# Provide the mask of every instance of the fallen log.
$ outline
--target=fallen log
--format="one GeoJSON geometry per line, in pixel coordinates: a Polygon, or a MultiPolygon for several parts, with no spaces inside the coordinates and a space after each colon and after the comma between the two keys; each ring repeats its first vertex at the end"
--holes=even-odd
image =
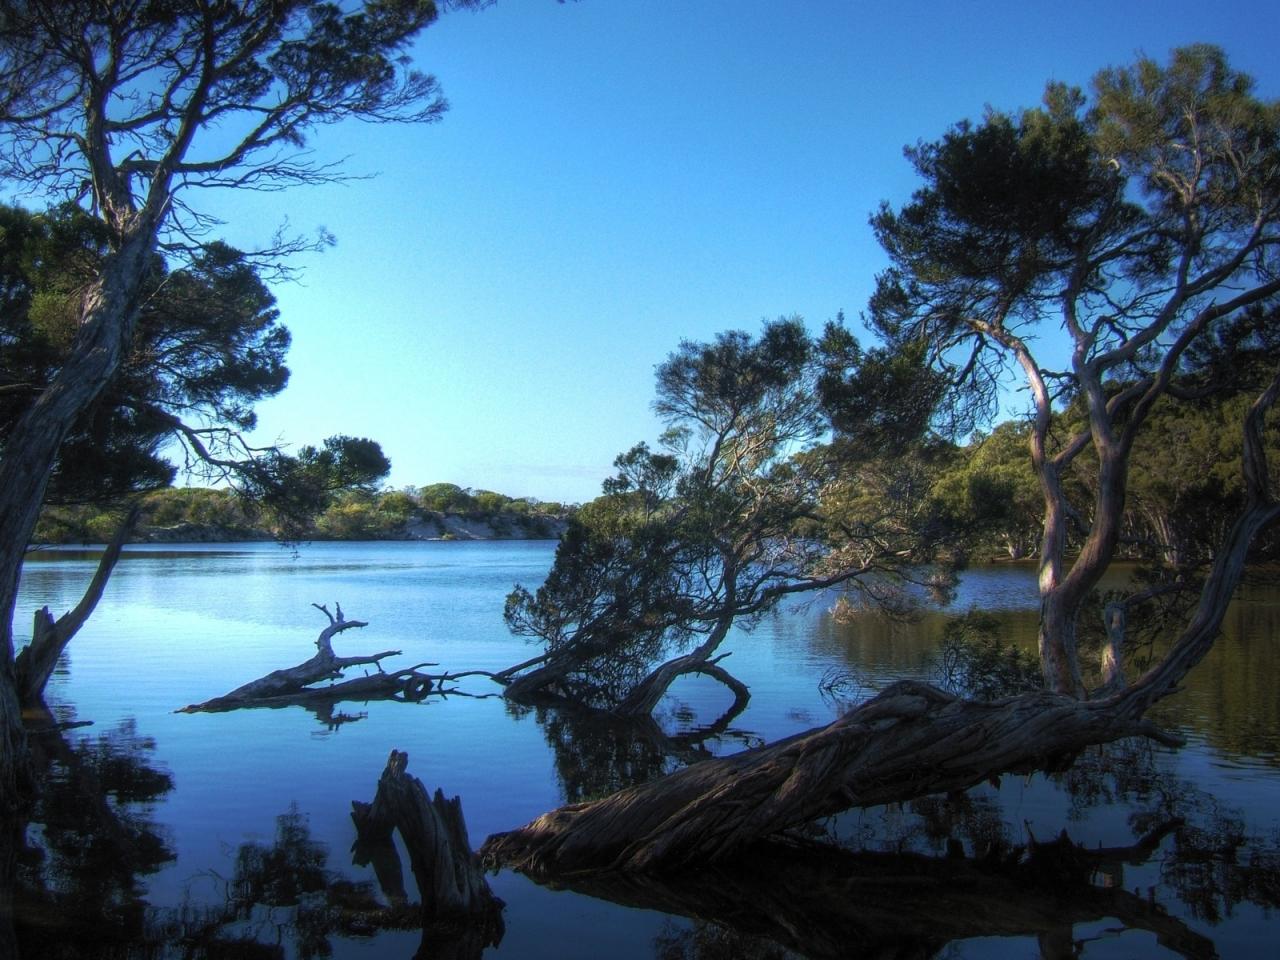
{"type": "Polygon", "coordinates": [[[317,654],[295,666],[275,671],[241,686],[220,697],[181,708],[177,712],[218,712],[250,707],[281,707],[295,705],[325,707],[344,700],[362,701],[388,699],[419,701],[431,694],[462,693],[444,685],[474,672],[432,675],[420,672],[420,668],[436,664],[422,663],[394,672],[384,671],[381,660],[401,654],[400,650],[389,650],[370,655],[342,657],[336,655],[332,646],[333,638],[346,630],[368,626],[367,622],[346,619],[339,604],[335,604],[336,614],[331,614],[325,605],[311,604],[329,618],[329,625],[321,631],[316,641],[317,654]],[[376,667],[378,672],[350,679],[341,679],[345,668],[370,665],[376,667]],[[317,687],[312,685],[326,680],[339,682],[317,687]]]}
{"type": "Polygon", "coordinates": [[[660,873],[725,859],[753,842],[846,809],[903,801],[933,793],[960,791],[1003,774],[1060,769],[1086,746],[1141,735],[1169,743],[1177,740],[1142,719],[1130,695],[1085,702],[1044,691],[993,702],[968,701],[917,681],[900,681],[827,726],[761,748],[698,763],[655,781],[631,787],[599,800],[560,807],[513,831],[488,837],[480,851],[487,864],[561,880],[597,872],[660,873]]]}
{"type": "Polygon", "coordinates": [[[502,915],[504,904],[489,888],[480,861],[471,848],[459,798],[446,799],[439,788],[431,798],[420,780],[407,774],[408,753],[392,750],[372,803],[352,802],[352,817],[358,837],[354,850],[356,864],[373,863],[380,882],[395,907],[406,899],[399,859],[391,839],[393,830],[399,832],[409,854],[411,867],[420,893],[425,944],[428,930],[435,930],[432,940],[459,941],[467,946],[463,949],[455,942],[450,954],[479,956],[484,947],[500,943],[504,930],[502,915]]]}

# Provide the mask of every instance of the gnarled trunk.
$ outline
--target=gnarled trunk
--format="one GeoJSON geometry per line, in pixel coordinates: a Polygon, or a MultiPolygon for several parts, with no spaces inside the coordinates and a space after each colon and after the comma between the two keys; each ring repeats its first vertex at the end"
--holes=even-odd
{"type": "Polygon", "coordinates": [[[431,798],[420,780],[407,774],[408,753],[392,750],[371,804],[352,801],[352,815],[359,837],[356,848],[357,863],[376,862],[383,887],[393,902],[405,900],[399,860],[391,841],[392,832],[398,830],[407,850],[420,895],[424,942],[435,940],[433,956],[480,957],[485,947],[499,944],[503,935],[503,901],[492,894],[478,858],[471,848],[459,798],[446,799],[439,788],[431,798]]]}
{"type": "Polygon", "coordinates": [[[480,851],[487,861],[542,876],[566,877],[603,871],[629,873],[666,872],[733,856],[753,842],[845,809],[903,801],[934,793],[962,790],[1002,774],[1059,768],[1087,745],[1133,736],[1151,736],[1168,743],[1174,739],[1141,720],[1124,695],[1101,701],[1082,701],[1045,691],[991,703],[967,701],[920,682],[901,681],[827,726],[760,749],[698,763],[659,780],[626,789],[601,800],[559,808],[517,830],[488,838],[480,851]]]}

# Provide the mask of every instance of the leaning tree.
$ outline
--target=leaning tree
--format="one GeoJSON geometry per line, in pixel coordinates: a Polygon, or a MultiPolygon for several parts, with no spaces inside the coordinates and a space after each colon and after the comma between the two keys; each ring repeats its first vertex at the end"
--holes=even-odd
{"type": "MultiPolygon", "coordinates": [[[[330,437],[322,450],[306,447],[291,456],[276,447],[252,448],[241,438],[255,423],[254,404],[283,390],[289,376],[284,361],[290,334],[279,322],[274,299],[251,262],[224,244],[210,243],[186,264],[171,270],[158,256],[145,282],[134,334],[121,369],[73,424],[59,448],[44,494],[44,504],[91,504],[100,509],[118,508],[123,517],[81,601],[56,621],[46,608],[37,612],[31,640],[15,660],[19,698],[24,707],[38,707],[44,687],[63,649],[91,614],[138,516],[138,494],[170,484],[176,475],[171,452],[184,450],[188,469],[203,471],[209,479],[233,481],[256,505],[272,508],[276,525],[290,531],[323,506],[333,490],[380,481],[390,466],[374,441],[330,437]]],[[[30,407],[58,374],[73,348],[78,318],[78,291],[92,281],[109,249],[101,223],[73,206],[39,215],[0,206],[0,344],[0,450],[30,407]]]]}
{"type": "MultiPolygon", "coordinates": [[[[78,292],[73,341],[57,372],[8,431],[0,461],[0,805],[11,810],[27,795],[23,738],[15,686],[12,618],[23,555],[64,440],[121,370],[136,335],[146,285],[158,257],[188,258],[203,249],[212,223],[192,199],[206,188],[271,190],[341,178],[341,171],[308,159],[305,140],[317,127],[351,118],[372,122],[423,122],[438,119],[445,107],[434,78],[411,69],[402,51],[438,14],[431,0],[376,0],[344,7],[315,0],[251,0],[245,3],[65,0],[6,0],[0,4],[0,178],[52,204],[74,202],[101,224],[106,250],[92,279],[78,292]]],[[[273,253],[278,256],[304,245],[286,240],[273,253]]]]}
{"type": "Polygon", "coordinates": [[[737,708],[745,704],[749,691],[718,662],[726,655],[718,653],[732,626],[751,626],[788,597],[842,585],[884,595],[887,585],[921,577],[921,568],[936,559],[939,531],[918,520],[924,490],[902,481],[917,464],[912,458],[877,459],[885,475],[862,474],[856,483],[836,472],[849,459],[852,437],[826,445],[821,384],[843,372],[856,345],[834,324],[816,344],[797,317],[766,323],[757,339],[740,330],[722,334],[709,344],[686,341],[657,369],[656,411],[668,426],[660,453],[641,443],[614,460],[618,473],[604,483],[604,495],[579,510],[558,546],[552,570],[535,593],[518,586],[508,598],[504,615],[512,631],[544,645],[542,654],[495,675],[508,699],[526,703],[563,703],[632,718],[647,718],[675,680],[693,673],[711,677],[731,688],[737,708]]]}
{"type": "MultiPolygon", "coordinates": [[[[1004,773],[1060,769],[1088,745],[1134,736],[1181,742],[1144,718],[1150,706],[1171,693],[1213,644],[1255,538],[1280,517],[1275,470],[1267,461],[1267,415],[1280,393],[1275,331],[1280,280],[1280,104],[1256,98],[1251,79],[1231,69],[1216,47],[1178,49],[1166,67],[1148,60],[1099,73],[1090,94],[1052,83],[1041,108],[958,125],[939,140],[907,150],[925,183],[900,210],[884,205],[871,221],[892,262],[876,286],[868,317],[889,350],[849,381],[883,382],[917,425],[925,406],[952,426],[997,412],[1013,369],[1025,377],[1033,407],[1028,450],[1045,505],[1039,571],[1041,668],[1047,688],[992,702],[970,701],[914,680],[896,683],[827,726],[754,751],[704,762],[591,803],[570,805],[487,841],[483,852],[494,862],[553,876],[667,870],[726,857],[759,838],[849,807],[899,802],[930,793],[964,789],[1004,773]],[[1089,595],[1118,553],[1131,457],[1158,404],[1221,394],[1250,395],[1241,422],[1241,507],[1219,544],[1199,592],[1163,656],[1129,683],[1120,667],[1128,600],[1107,605],[1100,682],[1089,691],[1076,636],[1089,595]],[[1079,431],[1063,436],[1059,413],[1074,400],[1087,414],[1079,431]],[[894,375],[886,356],[917,363],[919,381],[894,375]],[[1067,471],[1092,462],[1090,482],[1066,484],[1067,471]],[[1072,502],[1068,490],[1090,490],[1092,502],[1072,502]]],[[[892,426],[874,395],[828,390],[838,420],[842,402],[873,425],[892,426]]]]}

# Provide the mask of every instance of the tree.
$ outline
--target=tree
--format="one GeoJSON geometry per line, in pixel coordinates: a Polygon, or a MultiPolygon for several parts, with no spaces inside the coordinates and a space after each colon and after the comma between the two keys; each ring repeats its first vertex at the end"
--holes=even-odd
{"type": "Polygon", "coordinates": [[[895,496],[863,497],[867,489],[833,474],[834,448],[818,444],[825,430],[816,381],[837,363],[817,348],[798,318],[767,323],[757,339],[740,330],[722,334],[710,343],[685,342],[658,368],[656,410],[668,426],[660,453],[641,443],[614,460],[618,474],[604,483],[604,495],[581,509],[570,522],[546,581],[535,593],[519,587],[508,597],[505,616],[512,631],[544,643],[545,653],[499,674],[507,697],[520,701],[566,701],[623,715],[646,717],[678,676],[695,673],[713,676],[744,698],[747,690],[718,665],[716,652],[734,625],[750,626],[789,595],[855,583],[874,593],[917,572],[911,568],[933,559],[919,523],[902,522],[917,505],[901,464],[887,464],[880,492],[896,484],[895,496]]]}
{"type": "MultiPolygon", "coordinates": [[[[335,490],[371,485],[390,469],[376,442],[337,437],[326,440],[323,451],[306,446],[294,457],[275,447],[250,448],[241,433],[254,425],[253,404],[284,389],[289,373],[283,362],[290,338],[255,267],[226,245],[212,243],[187,266],[170,271],[162,261],[152,266],[131,347],[123,366],[69,432],[59,450],[45,494],[45,505],[89,504],[111,517],[110,544],[82,601],[56,622],[47,609],[37,612],[31,643],[16,657],[16,684],[24,706],[38,705],[57,658],[92,613],[143,505],[140,495],[172,482],[177,469],[167,458],[166,445],[185,451],[187,464],[239,485],[246,508],[267,507],[286,536],[303,529],[335,490]]],[[[74,342],[76,291],[92,280],[105,253],[98,224],[72,207],[37,217],[12,207],[0,210],[0,247],[6,267],[0,277],[0,292],[10,307],[0,323],[5,350],[0,366],[0,443],[64,365],[74,342]]]]}
{"type": "Polygon", "coordinates": [[[469,492],[452,483],[435,483],[422,488],[418,492],[418,500],[424,510],[442,513],[467,513],[476,509],[475,501],[469,492]]]}
{"type": "MultiPolygon", "coordinates": [[[[909,423],[948,427],[996,414],[1009,370],[1020,370],[1030,389],[1034,415],[1027,446],[1045,506],[1039,564],[1040,666],[1047,688],[988,702],[963,699],[927,684],[900,680],[828,725],[753,751],[710,760],[596,801],[563,807],[484,845],[491,862],[552,876],[663,872],[730,858],[758,839],[843,810],[962,790],[1005,773],[1064,769],[1088,746],[1139,735],[1173,746],[1182,742],[1144,718],[1151,706],[1171,693],[1213,644],[1255,538],[1280,518],[1266,447],[1266,417],[1280,395],[1280,357],[1273,340],[1280,289],[1280,104],[1260,101],[1217,48],[1198,46],[1175,51],[1167,68],[1148,60],[1097,74],[1092,97],[1051,83],[1042,108],[958,125],[938,141],[908,150],[925,183],[899,211],[885,204],[871,221],[893,264],[878,279],[868,318],[886,344],[866,371],[855,369],[847,382],[885,383],[883,411],[905,398],[909,423]],[[1087,692],[1075,635],[1088,597],[1118,552],[1133,452],[1161,398],[1198,393],[1252,394],[1241,424],[1241,507],[1217,549],[1197,601],[1164,656],[1130,683],[1120,663],[1127,603],[1108,604],[1100,684],[1087,692]],[[1095,461],[1092,504],[1071,503],[1065,477],[1089,449],[1095,461]],[[1083,430],[1054,437],[1055,413],[1076,396],[1088,415],[1083,430]],[[899,369],[915,363],[938,405],[921,414],[921,395],[899,369]],[[1051,364],[1053,333],[1066,340],[1064,366],[1051,364]],[[1074,525],[1080,549],[1072,559],[1065,548],[1074,525]]],[[[860,394],[855,398],[876,413],[880,397],[860,394]]],[[[873,426],[893,426],[888,413],[869,418],[873,426]]]]}
{"type": "Polygon", "coordinates": [[[1028,445],[1044,505],[1040,568],[1042,614],[1039,643],[1043,673],[1053,690],[1081,698],[1086,691],[1075,638],[1080,611],[1117,551],[1122,531],[1131,458],[1161,398],[1191,389],[1254,393],[1259,397],[1245,444],[1248,505],[1217,554],[1220,561],[1184,641],[1198,652],[1169,661],[1143,681],[1153,698],[1166,692],[1212,641],[1251,540],[1277,516],[1258,432],[1276,389],[1274,349],[1266,376],[1255,380],[1242,370],[1197,363],[1197,353],[1257,309],[1275,310],[1280,230],[1280,105],[1255,98],[1251,79],[1231,69],[1220,49],[1196,45],[1175,51],[1167,68],[1145,58],[1132,67],[1106,69],[1094,78],[1092,98],[1062,84],[1049,84],[1043,107],[1013,115],[991,112],[980,124],[960,123],[940,140],[907,150],[925,184],[900,211],[884,204],[871,222],[893,265],[879,277],[869,318],[889,346],[925,351],[926,368],[944,380],[950,405],[990,412],[1012,367],[1025,377],[1035,409],[1028,445]],[[1087,449],[1096,464],[1088,506],[1069,502],[1064,478],[1087,449]],[[1081,430],[1058,441],[1052,435],[1056,405],[1075,398],[1088,415],[1081,430]],[[1043,335],[1053,325],[1066,339],[1064,367],[1058,368],[1043,335]],[[1072,562],[1066,551],[1071,524],[1082,526],[1081,550],[1072,562]]]}
{"type": "Polygon", "coordinates": [[[958,518],[973,525],[980,542],[995,541],[1013,561],[1035,554],[1042,517],[1042,499],[1039,486],[1027,456],[1027,443],[1031,427],[1017,420],[1000,423],[987,435],[977,437],[965,448],[960,462],[944,472],[937,482],[934,492],[958,518]]]}
{"type": "MultiPolygon", "coordinates": [[[[254,403],[281,392],[290,376],[284,360],[291,339],[275,308],[275,298],[243,254],[223,244],[210,243],[185,266],[172,270],[157,256],[145,282],[134,335],[121,370],[71,428],[59,448],[45,494],[46,504],[105,502],[169,485],[177,473],[160,449],[171,438],[221,452],[234,446],[232,438],[255,426],[254,403]]],[[[109,251],[99,222],[72,206],[37,215],[15,208],[0,208],[0,254],[6,266],[0,274],[0,297],[8,304],[0,328],[6,352],[0,362],[0,442],[6,443],[29,406],[48,388],[71,355],[75,338],[79,292],[92,282],[109,251]]],[[[193,448],[187,462],[199,461],[193,448]]]]}
{"type": "MultiPolygon", "coordinates": [[[[370,0],[349,10],[315,0],[254,0],[244,3],[60,0],[6,0],[0,4],[0,175],[52,200],[76,203],[99,223],[106,252],[75,303],[75,338],[59,370],[8,431],[0,464],[0,772],[0,795],[8,809],[30,793],[15,685],[12,622],[20,566],[63,443],[123,368],[137,333],[146,284],[159,254],[180,259],[199,257],[210,221],[189,200],[200,188],[276,189],[340,178],[338,170],[308,161],[302,148],[315,127],[351,118],[373,122],[425,122],[439,118],[445,106],[434,78],[410,69],[401,52],[438,14],[430,0],[370,0]]],[[[281,255],[306,244],[284,241],[270,254],[281,255]]]]}

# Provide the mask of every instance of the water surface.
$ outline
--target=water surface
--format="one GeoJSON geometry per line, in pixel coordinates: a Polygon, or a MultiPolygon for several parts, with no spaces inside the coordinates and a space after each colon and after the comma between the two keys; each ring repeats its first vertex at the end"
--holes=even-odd
{"type": "MultiPolygon", "coordinates": [[[[293,553],[271,544],[138,546],[127,550],[94,617],[72,645],[47,694],[61,718],[94,721],[64,736],[69,746],[101,758],[109,748],[155,773],[135,798],[116,790],[117,806],[161,838],[168,856],[131,874],[142,927],[177,931],[201,912],[207,919],[226,903],[229,881],[253,852],[271,848],[283,826],[329,877],[376,887],[372,870],[351,865],[350,801],[370,799],[389,750],[408,750],[411,774],[462,798],[473,843],[563,803],[661,773],[684,761],[552,713],[512,709],[498,697],[344,704],[336,717],[319,718],[301,707],[187,715],[172,712],[309,657],[325,617],[310,605],[340,603],[347,617],[369,621],[334,641],[339,655],[401,650],[388,666],[434,662],[450,670],[503,668],[537,652],[505,631],[501,600],[514,582],[536,586],[550,564],[554,544],[544,542],[446,543],[316,543],[293,553]]],[[[1144,861],[1096,870],[1095,886],[1138,891],[1176,926],[1167,929],[1151,918],[1059,916],[1045,929],[994,921],[959,930],[958,939],[914,945],[919,956],[974,957],[1082,956],[1107,957],[1202,955],[1267,956],[1277,892],[1268,864],[1280,869],[1280,672],[1276,642],[1280,591],[1264,579],[1249,585],[1231,611],[1226,636],[1160,718],[1190,739],[1181,752],[1132,743],[1089,755],[1063,777],[1012,778],[970,792],[967,799],[845,814],[826,828],[870,851],[965,857],[1054,837],[1063,829],[1088,847],[1125,848],[1162,821],[1183,818],[1144,861]]],[[[951,611],[933,611],[911,625],[866,618],[839,625],[827,613],[835,598],[820,597],[772,615],[750,633],[731,636],[725,665],[752,688],[751,704],[707,750],[725,754],[830,721],[842,708],[818,684],[833,666],[855,670],[866,695],[898,677],[932,677],[929,657],[948,614],[974,606],[997,613],[1012,639],[1028,642],[1035,628],[1034,574],[1028,566],[968,571],[951,611]]],[[[786,956],[759,939],[664,912],[625,907],[591,896],[546,889],[505,871],[490,880],[506,904],[506,937],[486,958],[786,956]]],[[[419,933],[306,927],[295,908],[275,907],[224,924],[222,934],[275,945],[273,956],[413,956],[419,933]]],[[[18,623],[42,604],[59,613],[75,603],[96,562],[96,552],[68,550],[34,555],[25,567],[18,623]]],[[[678,732],[714,718],[730,698],[713,682],[687,679],[659,709],[664,727],[678,732]]],[[[65,854],[46,863],[50,888],[78,891],[65,854]]],[[[495,688],[477,678],[465,690],[482,696],[495,688]]],[[[901,871],[906,861],[857,867],[901,871]]],[[[850,946],[851,957],[876,945],[850,946]]]]}

